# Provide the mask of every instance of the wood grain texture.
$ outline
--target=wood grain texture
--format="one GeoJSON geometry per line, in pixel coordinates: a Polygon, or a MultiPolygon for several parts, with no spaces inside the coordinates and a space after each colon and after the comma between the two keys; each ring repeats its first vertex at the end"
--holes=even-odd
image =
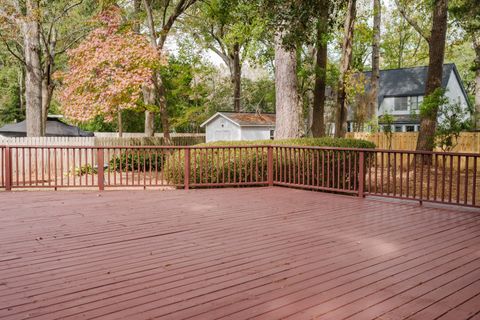
{"type": "Polygon", "coordinates": [[[16,192],[0,194],[2,205],[0,216],[0,319],[285,319],[473,319],[480,314],[480,217],[478,210],[421,206],[292,189],[271,187],[259,188],[213,189],[160,192],[156,191],[54,192],[16,192]]]}

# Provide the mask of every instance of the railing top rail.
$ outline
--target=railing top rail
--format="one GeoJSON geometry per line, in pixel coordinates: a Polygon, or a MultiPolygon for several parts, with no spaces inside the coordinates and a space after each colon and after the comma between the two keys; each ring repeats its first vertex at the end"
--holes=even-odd
{"type": "Polygon", "coordinates": [[[324,146],[306,146],[284,145],[277,145],[273,144],[269,145],[263,145],[259,144],[257,145],[228,145],[224,146],[220,145],[212,146],[170,146],[166,145],[162,146],[89,146],[67,145],[53,145],[49,146],[41,145],[0,145],[0,148],[38,149],[42,148],[47,149],[236,149],[259,148],[266,148],[270,147],[275,148],[303,149],[322,150],[356,151],[360,151],[372,153],[422,154],[425,155],[453,156],[457,156],[480,157],[480,153],[450,152],[433,151],[433,152],[426,151],[406,150],[375,149],[361,148],[332,147],[324,146]]]}

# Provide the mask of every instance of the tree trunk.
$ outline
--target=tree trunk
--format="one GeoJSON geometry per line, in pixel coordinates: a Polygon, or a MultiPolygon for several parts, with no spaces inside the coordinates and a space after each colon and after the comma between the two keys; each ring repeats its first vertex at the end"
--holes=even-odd
{"type": "Polygon", "coordinates": [[[157,98],[158,105],[160,110],[160,114],[162,127],[164,142],[165,144],[170,145],[171,143],[169,124],[169,120],[166,100],[165,89],[161,76],[157,72],[155,79],[155,91],[157,98]]]}
{"type": "Polygon", "coordinates": [[[55,86],[52,80],[52,75],[54,71],[55,55],[56,46],[57,42],[57,38],[56,29],[52,28],[51,36],[48,40],[48,46],[45,50],[45,54],[44,69],[42,75],[42,135],[46,135],[46,129],[48,113],[52,98],[55,86]]]}
{"type": "Polygon", "coordinates": [[[378,93],[380,73],[380,46],[381,24],[381,0],[373,0],[373,9],[374,13],[373,28],[373,33],[374,33],[372,45],[372,62],[371,85],[371,92],[369,104],[369,109],[367,113],[367,119],[377,122],[378,98],[378,93]]]}
{"type": "Polygon", "coordinates": [[[117,115],[117,123],[118,137],[123,137],[123,128],[122,115],[121,110],[118,110],[117,115]]]}
{"type": "Polygon", "coordinates": [[[134,21],[132,27],[133,31],[137,33],[140,33],[140,29],[141,25],[140,21],[141,5],[141,0],[135,0],[133,1],[134,13],[134,21]]]}
{"type": "Polygon", "coordinates": [[[145,128],[144,132],[146,137],[154,137],[155,133],[154,126],[155,113],[147,110],[145,112],[145,128]]]}
{"type": "MultiPolygon", "coordinates": [[[[157,102],[160,110],[160,114],[164,139],[164,144],[170,144],[169,120],[168,115],[167,104],[166,100],[165,89],[161,76],[158,72],[155,72],[152,78],[155,90],[154,95],[154,101],[157,102]]],[[[151,46],[160,52],[163,48],[163,44],[166,39],[166,32],[169,32],[164,30],[165,34],[161,36],[163,40],[157,43],[157,34],[155,28],[152,8],[147,0],[143,0],[143,6],[147,16],[147,22],[149,30],[150,40],[151,46]]],[[[145,134],[153,132],[154,135],[153,121],[148,121],[150,122],[145,122],[145,134]]],[[[150,119],[146,113],[145,119],[150,119]]]]}
{"type": "Polygon", "coordinates": [[[475,35],[474,43],[474,47],[476,55],[475,62],[475,117],[475,125],[476,129],[480,129],[480,31],[479,34],[475,35]]]}
{"type": "Polygon", "coordinates": [[[25,95],[25,88],[24,90],[25,84],[25,71],[23,67],[21,68],[20,68],[18,77],[19,89],[19,93],[18,91],[19,97],[19,102],[20,114],[24,115],[25,111],[25,103],[24,99],[25,95]]]}
{"type": "MultiPolygon", "coordinates": [[[[145,114],[145,121],[144,132],[146,137],[153,137],[155,132],[154,127],[154,113],[146,109],[145,114]]],[[[143,94],[144,104],[152,106],[156,105],[155,94],[155,89],[154,87],[150,87],[144,86],[142,92],[143,90],[143,94]]]]}
{"type": "Polygon", "coordinates": [[[233,67],[231,71],[231,79],[233,87],[234,95],[234,112],[241,112],[241,71],[240,52],[240,48],[239,43],[235,43],[233,47],[232,56],[233,67]]]}
{"type": "Polygon", "coordinates": [[[318,16],[317,27],[316,53],[315,74],[314,96],[313,101],[313,106],[312,125],[311,129],[313,137],[321,137],[325,135],[325,103],[326,77],[327,59],[328,55],[327,42],[328,23],[329,15],[328,1],[322,1],[322,9],[318,16]]]}
{"type": "Polygon", "coordinates": [[[275,37],[275,80],[276,102],[276,120],[275,139],[282,139],[299,137],[299,110],[297,90],[297,77],[296,70],[297,66],[296,53],[296,49],[286,48],[283,44],[282,35],[278,33],[275,37]]]}
{"type": "MultiPolygon", "coordinates": [[[[425,92],[425,96],[428,96],[435,92],[438,88],[441,88],[442,80],[447,24],[447,16],[448,0],[437,0],[434,7],[432,27],[429,39],[429,62],[425,92]]],[[[433,151],[435,144],[435,135],[437,119],[438,109],[439,106],[433,106],[433,110],[429,110],[425,115],[421,117],[420,131],[418,136],[416,150],[425,151],[433,151]]]]}
{"type": "Polygon", "coordinates": [[[349,0],[348,5],[347,14],[344,25],[344,37],[342,45],[342,53],[340,65],[340,74],[337,97],[336,110],[335,137],[345,137],[346,128],[347,112],[345,84],[347,74],[350,69],[352,57],[352,50],[354,26],[356,15],[356,0],[349,0]]]}
{"type": "Polygon", "coordinates": [[[26,126],[27,136],[31,137],[42,136],[42,75],[40,53],[41,53],[40,40],[40,29],[39,24],[35,16],[39,9],[37,1],[27,0],[26,6],[27,10],[27,17],[22,23],[22,27],[24,51],[26,74],[25,80],[26,126]]]}
{"type": "Polygon", "coordinates": [[[42,81],[42,135],[46,135],[46,127],[49,109],[51,102],[53,94],[54,86],[50,78],[51,77],[45,77],[42,81]]]}

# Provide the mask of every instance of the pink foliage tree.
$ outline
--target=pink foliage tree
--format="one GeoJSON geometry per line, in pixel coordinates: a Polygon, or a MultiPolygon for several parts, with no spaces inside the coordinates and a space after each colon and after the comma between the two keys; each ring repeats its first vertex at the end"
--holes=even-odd
{"type": "Polygon", "coordinates": [[[78,47],[68,52],[68,70],[59,74],[59,77],[62,81],[62,87],[59,93],[59,98],[62,104],[62,111],[66,117],[76,121],[88,121],[99,115],[103,116],[106,121],[113,121],[117,113],[123,109],[135,109],[144,110],[150,107],[143,104],[142,95],[142,86],[151,85],[153,70],[165,62],[160,53],[153,49],[144,36],[135,33],[128,28],[122,28],[120,9],[112,7],[98,16],[101,25],[92,31],[78,47]]]}

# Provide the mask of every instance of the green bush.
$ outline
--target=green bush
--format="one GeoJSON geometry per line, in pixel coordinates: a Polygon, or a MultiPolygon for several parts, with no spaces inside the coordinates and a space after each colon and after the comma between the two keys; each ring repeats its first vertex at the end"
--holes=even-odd
{"type": "Polygon", "coordinates": [[[130,171],[149,171],[150,169],[155,170],[156,167],[160,170],[165,160],[165,153],[160,150],[151,149],[151,150],[144,149],[132,150],[127,150],[115,155],[111,158],[109,168],[113,171],[121,171],[125,172],[130,171]]]}
{"type": "MultiPolygon", "coordinates": [[[[347,170],[343,176],[344,162],[346,169],[356,166],[358,172],[358,151],[338,151],[332,150],[319,152],[315,149],[304,149],[300,148],[292,150],[280,146],[295,146],[300,147],[305,146],[355,148],[376,148],[372,142],[354,139],[339,139],[326,137],[324,138],[309,138],[278,140],[242,141],[217,142],[201,144],[195,147],[216,146],[234,147],[239,146],[245,147],[240,149],[227,148],[223,149],[192,149],[190,157],[190,184],[243,183],[250,183],[267,180],[267,148],[262,146],[274,145],[281,147],[274,150],[274,178],[283,182],[327,186],[327,181],[331,187],[345,188],[349,185],[353,189],[355,185],[353,170],[347,170]],[[323,162],[323,170],[319,167],[323,162]],[[342,185],[337,184],[342,180],[342,185]],[[247,146],[259,146],[250,148],[247,146]],[[340,180],[338,173],[341,173],[340,180]]],[[[178,185],[184,183],[184,150],[178,150],[167,158],[164,173],[164,177],[172,184],[178,185]]]]}
{"type": "Polygon", "coordinates": [[[65,175],[80,176],[91,174],[97,174],[97,168],[92,167],[90,164],[88,164],[78,167],[74,167],[65,175]]]}

